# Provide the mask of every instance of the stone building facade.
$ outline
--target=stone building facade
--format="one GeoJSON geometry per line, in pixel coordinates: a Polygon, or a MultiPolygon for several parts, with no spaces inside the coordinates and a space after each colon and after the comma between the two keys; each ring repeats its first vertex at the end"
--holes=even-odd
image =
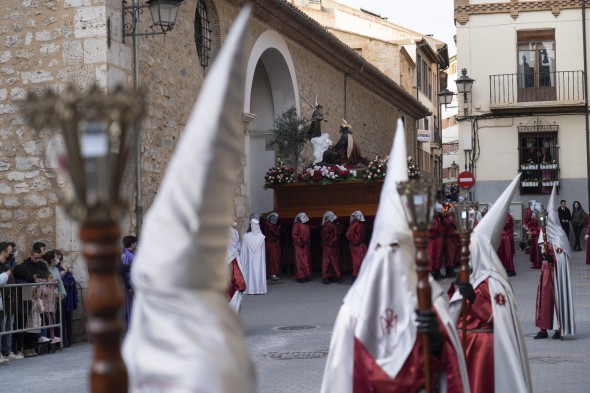
{"type": "MultiPolygon", "coordinates": [[[[27,125],[18,109],[18,101],[24,98],[27,91],[41,91],[49,87],[61,91],[68,83],[84,90],[95,84],[107,91],[121,84],[130,88],[138,81],[148,101],[147,114],[141,126],[139,166],[125,186],[138,196],[132,200],[128,215],[123,222],[123,234],[136,233],[144,211],[148,211],[202,84],[232,22],[246,1],[238,0],[189,0],[181,5],[176,25],[167,35],[136,37],[139,57],[135,59],[132,36],[123,37],[122,2],[118,0],[27,0],[6,4],[0,23],[0,239],[16,241],[21,256],[26,256],[34,242],[41,241],[64,251],[67,265],[74,265],[76,277],[84,284],[87,279],[81,260],[77,226],[59,207],[59,186],[44,159],[44,144],[48,138],[44,132],[35,132],[27,125]],[[203,8],[210,32],[205,53],[196,43],[204,38],[197,34],[197,21],[203,22],[203,8]],[[134,60],[140,65],[137,78],[134,73],[134,60]]],[[[365,157],[388,154],[397,118],[404,118],[411,151],[415,146],[416,124],[429,110],[397,84],[319,25],[287,2],[279,0],[256,0],[250,2],[254,8],[254,15],[245,48],[244,129],[242,166],[238,172],[235,190],[235,214],[243,223],[252,211],[261,213],[272,209],[272,191],[262,189],[264,173],[274,163],[275,155],[266,145],[274,119],[291,106],[295,106],[301,116],[309,117],[312,111],[311,104],[318,94],[329,121],[322,127],[337,141],[340,121],[345,118],[352,126],[365,157]]],[[[152,22],[147,10],[140,16],[139,31],[144,32],[152,22]]]]}

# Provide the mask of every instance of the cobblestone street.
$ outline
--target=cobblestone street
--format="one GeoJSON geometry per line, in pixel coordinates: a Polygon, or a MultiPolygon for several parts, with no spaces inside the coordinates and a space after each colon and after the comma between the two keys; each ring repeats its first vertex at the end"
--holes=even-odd
{"type": "MultiPolygon", "coordinates": [[[[269,293],[265,295],[250,295],[245,298],[241,314],[248,342],[257,369],[259,393],[302,393],[319,391],[326,356],[329,346],[331,332],[341,300],[350,287],[349,278],[347,283],[323,285],[317,276],[314,281],[304,284],[299,284],[289,278],[269,285],[269,293]]],[[[585,264],[585,252],[574,252],[571,268],[577,327],[577,338],[563,341],[547,339],[538,341],[531,338],[537,331],[534,325],[534,307],[539,271],[530,269],[527,255],[517,251],[516,260],[517,275],[511,279],[517,298],[519,313],[526,338],[535,393],[586,393],[590,384],[590,374],[585,371],[590,362],[590,271],[585,264]]],[[[91,355],[91,345],[79,344],[58,353],[13,362],[9,365],[0,366],[0,377],[2,381],[2,391],[35,393],[72,391],[77,392],[87,391],[86,375],[91,355]]],[[[448,287],[449,280],[443,280],[441,284],[448,287]]]]}

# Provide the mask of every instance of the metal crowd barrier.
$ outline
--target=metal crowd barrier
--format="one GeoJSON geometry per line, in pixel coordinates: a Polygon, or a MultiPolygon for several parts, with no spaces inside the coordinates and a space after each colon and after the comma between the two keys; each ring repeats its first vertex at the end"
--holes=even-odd
{"type": "MultiPolygon", "coordinates": [[[[9,284],[0,286],[0,292],[2,296],[2,303],[4,310],[0,312],[0,338],[5,335],[9,334],[28,333],[34,333],[38,334],[38,338],[45,336],[51,340],[50,333],[52,329],[59,329],[59,336],[54,332],[54,336],[60,337],[60,349],[63,349],[63,320],[62,303],[59,295],[57,283],[28,283],[24,284],[9,284]],[[49,308],[41,304],[44,296],[47,296],[49,290],[54,292],[54,305],[53,318],[51,318],[49,308]],[[13,322],[10,330],[5,330],[5,324],[1,323],[8,317],[12,317],[13,322]]],[[[36,342],[43,345],[43,342],[36,342]]],[[[44,343],[49,343],[52,341],[47,341],[44,343]]]]}

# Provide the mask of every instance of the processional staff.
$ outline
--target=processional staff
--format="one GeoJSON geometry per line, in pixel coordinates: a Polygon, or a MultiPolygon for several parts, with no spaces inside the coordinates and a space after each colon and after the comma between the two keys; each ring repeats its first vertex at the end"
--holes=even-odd
{"type": "MultiPolygon", "coordinates": [[[[405,212],[408,223],[413,232],[414,243],[416,248],[416,270],[418,278],[417,287],[419,313],[432,312],[432,302],[431,287],[429,281],[429,256],[427,251],[428,237],[428,228],[432,221],[434,210],[434,205],[436,200],[437,186],[436,182],[430,179],[420,178],[410,179],[410,180],[398,183],[398,190],[403,201],[406,207],[405,212]]],[[[428,335],[423,334],[423,347],[425,383],[425,389],[426,393],[432,392],[432,374],[430,364],[430,344],[428,335]]]]}
{"type": "MultiPolygon", "coordinates": [[[[461,283],[469,283],[469,278],[470,274],[469,269],[470,252],[469,249],[471,233],[474,227],[478,206],[478,202],[464,202],[455,205],[455,213],[460,240],[461,249],[460,250],[460,263],[461,261],[459,278],[461,283]]],[[[465,297],[463,297],[461,310],[462,330],[462,347],[465,355],[467,344],[467,317],[468,311],[465,297]]]]}

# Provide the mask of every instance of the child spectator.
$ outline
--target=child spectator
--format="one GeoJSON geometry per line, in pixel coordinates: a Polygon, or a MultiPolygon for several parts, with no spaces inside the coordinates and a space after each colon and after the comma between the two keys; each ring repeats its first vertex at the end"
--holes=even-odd
{"type": "MultiPolygon", "coordinates": [[[[55,324],[55,290],[53,285],[39,285],[33,291],[33,308],[35,307],[35,303],[36,298],[41,300],[43,309],[42,311],[44,326],[55,324]]],[[[35,283],[55,283],[55,281],[52,274],[48,272],[42,271],[35,276],[35,283]]],[[[53,327],[49,327],[49,331],[52,344],[60,342],[60,338],[55,336],[53,327]]],[[[38,341],[41,343],[50,341],[46,336],[42,335],[38,341]]]]}

